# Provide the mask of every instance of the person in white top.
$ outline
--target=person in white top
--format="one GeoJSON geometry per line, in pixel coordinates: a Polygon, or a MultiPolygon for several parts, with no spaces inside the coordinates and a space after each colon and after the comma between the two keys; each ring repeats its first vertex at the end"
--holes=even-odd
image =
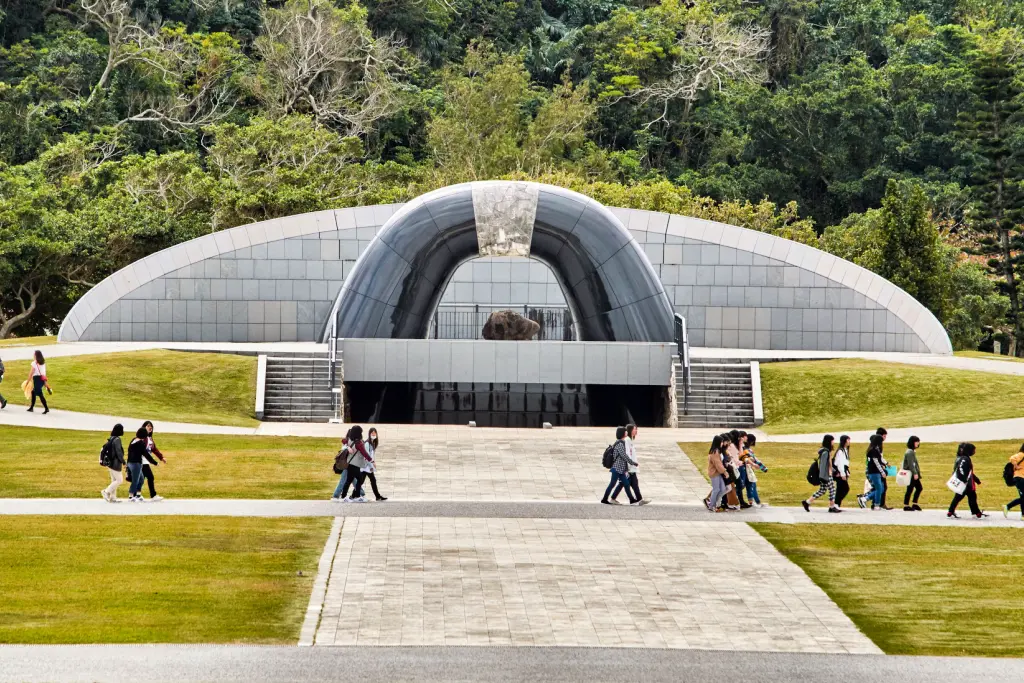
{"type": "MultiPolygon", "coordinates": [[[[650,499],[643,499],[639,488],[637,471],[638,469],[638,460],[635,447],[635,441],[638,435],[638,426],[629,423],[626,427],[626,437],[624,441],[629,462],[628,467],[628,480],[635,499],[641,505],[645,505],[649,503],[650,499]]],[[[611,495],[610,499],[613,504],[618,504],[617,497],[622,490],[623,486],[619,483],[611,495]]]]}
{"type": "Polygon", "coordinates": [[[851,437],[847,435],[842,435],[839,440],[839,447],[834,455],[833,466],[833,476],[836,482],[836,496],[835,500],[837,508],[841,508],[842,501],[850,491],[849,480],[848,482],[850,467],[849,450],[851,441],[851,437]]]}
{"type": "Polygon", "coordinates": [[[44,387],[51,393],[53,392],[48,385],[45,360],[41,351],[36,350],[34,354],[34,359],[31,365],[29,380],[32,384],[31,404],[27,412],[33,412],[37,397],[39,398],[44,409],[43,414],[49,413],[48,405],[42,391],[44,387]]]}

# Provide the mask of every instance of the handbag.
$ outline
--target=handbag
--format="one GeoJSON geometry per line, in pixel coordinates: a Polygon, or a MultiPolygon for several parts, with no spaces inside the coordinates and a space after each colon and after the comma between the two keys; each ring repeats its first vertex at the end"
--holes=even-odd
{"type": "Polygon", "coordinates": [[[896,477],[896,484],[899,486],[910,486],[912,479],[912,473],[908,470],[902,469],[897,472],[896,477]]]}
{"type": "Polygon", "coordinates": [[[947,482],[946,485],[955,495],[962,495],[966,489],[967,483],[958,479],[954,473],[947,482]]]}
{"type": "Polygon", "coordinates": [[[896,476],[897,474],[897,470],[896,466],[891,465],[886,467],[886,476],[896,476]]]}

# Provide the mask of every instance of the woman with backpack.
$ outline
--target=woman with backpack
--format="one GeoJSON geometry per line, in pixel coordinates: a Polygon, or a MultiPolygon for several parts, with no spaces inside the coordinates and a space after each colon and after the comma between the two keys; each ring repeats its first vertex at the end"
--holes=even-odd
{"type": "Polygon", "coordinates": [[[366,475],[363,469],[367,464],[373,462],[373,458],[363,440],[362,428],[357,425],[350,430],[350,454],[347,459],[348,479],[345,483],[341,492],[341,501],[365,503],[365,497],[361,494],[366,475]],[[349,486],[353,486],[351,499],[346,497],[349,486]]]}
{"type": "Polygon", "coordinates": [[[31,404],[27,412],[33,412],[37,396],[39,399],[44,409],[43,414],[47,414],[49,411],[47,403],[43,393],[43,388],[52,393],[48,384],[45,360],[41,351],[36,350],[30,368],[29,381],[32,383],[31,404]]]}
{"type": "Polygon", "coordinates": [[[978,519],[989,516],[980,510],[977,500],[977,486],[981,485],[981,480],[975,475],[972,458],[976,451],[974,444],[970,443],[961,443],[958,448],[954,469],[950,482],[958,482],[963,491],[958,493],[954,490],[954,496],[947,512],[947,518],[960,519],[955,510],[965,496],[968,500],[971,513],[978,519]]]}
{"type": "Polygon", "coordinates": [[[1020,451],[1009,459],[1008,466],[1012,466],[1012,476],[1010,481],[1017,491],[1018,497],[1014,500],[1003,506],[1003,511],[1004,517],[1008,517],[1009,510],[1019,505],[1022,510],[1022,519],[1024,519],[1024,445],[1022,445],[1020,451]]]}
{"type": "Polygon", "coordinates": [[[923,489],[920,477],[920,472],[916,452],[920,445],[920,441],[916,436],[912,436],[908,439],[907,446],[902,465],[902,469],[910,472],[912,477],[910,482],[906,489],[904,500],[903,511],[921,511],[922,509],[918,504],[919,499],[923,489]],[[913,491],[913,503],[911,506],[911,494],[913,491]]]}
{"type": "Polygon", "coordinates": [[[107,468],[111,481],[107,487],[101,490],[101,495],[106,502],[115,503],[121,502],[117,497],[117,489],[124,481],[122,471],[125,463],[123,447],[121,437],[124,432],[122,424],[118,423],[114,427],[100,456],[105,454],[106,458],[101,457],[101,464],[107,468]]]}
{"type": "MultiPolygon", "coordinates": [[[[153,469],[156,465],[151,456],[149,459],[154,462],[152,468],[149,463],[143,462],[142,473],[148,486],[151,502],[157,502],[165,499],[156,493],[154,482],[154,474],[153,469]]],[[[147,452],[150,456],[155,455],[161,463],[166,463],[166,459],[157,447],[153,438],[154,424],[148,420],[143,423],[142,428],[147,432],[147,452]]]]}
{"type": "Polygon", "coordinates": [[[810,511],[810,504],[826,493],[829,497],[829,505],[828,512],[833,513],[841,512],[836,503],[836,485],[833,476],[833,462],[832,451],[834,440],[834,435],[828,434],[823,437],[821,448],[818,450],[817,464],[819,488],[809,499],[802,501],[802,505],[805,511],[810,511]]]}
{"type": "Polygon", "coordinates": [[[630,460],[625,442],[626,432],[625,427],[617,427],[616,432],[616,441],[613,447],[613,461],[610,470],[611,478],[601,501],[602,504],[613,505],[609,498],[617,482],[621,484],[627,495],[630,505],[645,504],[634,499],[627,473],[630,464],[637,464],[630,460]]]}
{"type": "Polygon", "coordinates": [[[858,503],[862,509],[866,506],[866,500],[872,500],[871,510],[888,509],[884,507],[883,498],[885,487],[884,481],[886,464],[882,454],[883,442],[883,436],[876,433],[870,437],[869,446],[867,452],[867,462],[866,473],[872,489],[866,493],[857,496],[858,503]]]}
{"type": "Polygon", "coordinates": [[[131,479],[131,485],[129,491],[129,502],[144,502],[141,493],[143,477],[143,463],[147,460],[156,464],[147,451],[148,434],[145,428],[140,427],[135,436],[129,445],[127,459],[127,466],[131,479]]]}

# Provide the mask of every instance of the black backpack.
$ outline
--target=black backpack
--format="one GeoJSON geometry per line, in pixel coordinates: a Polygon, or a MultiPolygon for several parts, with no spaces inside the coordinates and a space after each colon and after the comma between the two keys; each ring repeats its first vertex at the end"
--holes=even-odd
{"type": "Polygon", "coordinates": [[[607,446],[603,454],[602,460],[602,464],[606,469],[610,469],[613,467],[615,458],[614,455],[614,444],[607,446]]]}
{"type": "Polygon", "coordinates": [[[809,484],[816,486],[820,486],[821,482],[820,477],[818,459],[816,458],[812,463],[807,473],[807,477],[806,478],[809,484]]]}
{"type": "Polygon", "coordinates": [[[349,454],[347,447],[340,450],[339,451],[336,456],[333,463],[333,473],[340,475],[347,469],[347,461],[349,454]]]}
{"type": "Polygon", "coordinates": [[[111,468],[113,467],[113,462],[112,441],[114,437],[110,437],[101,449],[100,456],[100,465],[104,467],[111,468]]]}
{"type": "Polygon", "coordinates": [[[1003,474],[1003,478],[1006,486],[1011,487],[1015,486],[1014,479],[1014,472],[1015,468],[1012,462],[1007,462],[1004,467],[1003,474]]]}

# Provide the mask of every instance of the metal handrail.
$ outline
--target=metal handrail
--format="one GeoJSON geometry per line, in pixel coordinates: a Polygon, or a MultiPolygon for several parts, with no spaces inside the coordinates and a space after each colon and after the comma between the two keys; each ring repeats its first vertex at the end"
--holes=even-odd
{"type": "Polygon", "coordinates": [[[688,414],[688,401],[691,390],[691,373],[690,348],[685,318],[677,312],[674,316],[674,324],[675,340],[679,357],[683,367],[684,391],[684,403],[683,408],[684,414],[688,414]]]}
{"type": "Polygon", "coordinates": [[[329,384],[329,388],[332,392],[332,409],[337,417],[338,413],[338,394],[333,391],[336,382],[335,371],[337,352],[337,318],[333,317],[331,322],[330,333],[328,338],[329,350],[329,373],[328,378],[329,384]]]}

